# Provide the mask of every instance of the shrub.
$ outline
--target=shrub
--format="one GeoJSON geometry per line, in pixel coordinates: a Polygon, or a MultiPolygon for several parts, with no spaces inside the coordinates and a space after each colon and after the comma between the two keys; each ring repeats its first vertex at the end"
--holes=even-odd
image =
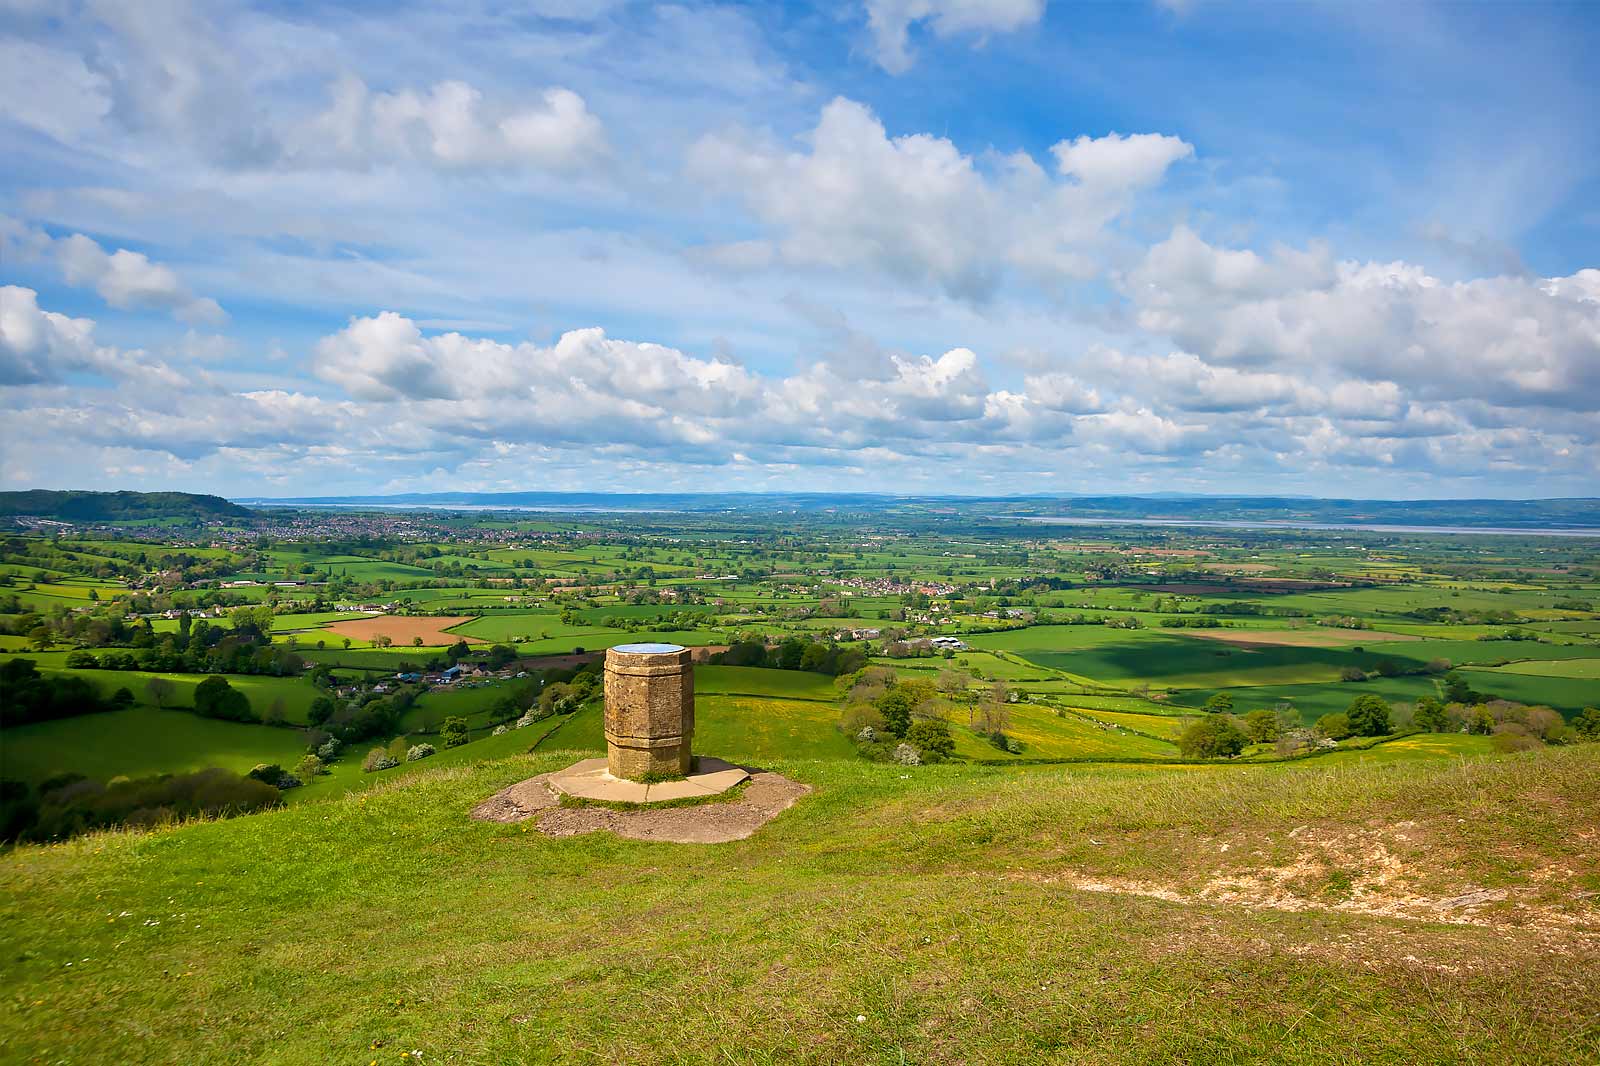
{"type": "MultiPolygon", "coordinates": [[[[440,738],[444,747],[449,748],[465,744],[470,739],[466,720],[461,717],[447,717],[440,732],[440,738]]],[[[430,747],[428,754],[433,754],[431,747],[427,745],[420,745],[424,747],[430,747]]]]}
{"type": "Polygon", "coordinates": [[[1573,729],[1581,739],[1591,741],[1600,740],[1600,708],[1586,707],[1571,723],[1573,729]]]}
{"type": "Polygon", "coordinates": [[[339,740],[331,738],[317,746],[315,754],[324,764],[333,763],[337,758],[342,746],[339,740]]]}
{"type": "Polygon", "coordinates": [[[409,748],[406,754],[406,761],[418,761],[436,754],[436,750],[434,746],[426,743],[422,743],[409,748]]]}
{"type": "Polygon", "coordinates": [[[916,748],[905,742],[901,742],[894,749],[891,757],[893,762],[905,766],[916,766],[921,764],[922,760],[916,748]]]}
{"type": "Polygon", "coordinates": [[[317,776],[329,774],[330,772],[321,759],[316,754],[308,754],[301,758],[295,769],[295,776],[304,779],[310,779],[317,776]]]}
{"type": "Polygon", "coordinates": [[[379,771],[397,766],[398,762],[391,756],[385,748],[375,747],[369,751],[363,761],[362,766],[363,771],[368,772],[379,771]]]}
{"type": "Polygon", "coordinates": [[[1319,734],[1332,740],[1340,740],[1353,736],[1353,729],[1347,715],[1341,712],[1336,712],[1321,716],[1317,721],[1314,727],[1319,734]]]}
{"type": "Polygon", "coordinates": [[[877,731],[870,725],[862,727],[855,735],[856,741],[861,744],[870,744],[876,742],[878,738],[877,731]]]}
{"type": "Polygon", "coordinates": [[[937,762],[949,758],[954,753],[954,743],[947,722],[937,719],[922,719],[912,724],[906,734],[906,742],[917,749],[923,762],[937,762]]]}
{"type": "Polygon", "coordinates": [[[1180,753],[1189,758],[1208,758],[1231,757],[1241,753],[1249,740],[1230,716],[1219,714],[1209,714],[1190,725],[1179,738],[1180,753]]]}
{"type": "Polygon", "coordinates": [[[1204,704],[1204,710],[1209,713],[1230,713],[1235,705],[1232,695],[1226,692],[1218,692],[1207,699],[1204,704]]]}
{"type": "Polygon", "coordinates": [[[1375,694],[1363,694],[1352,701],[1346,712],[1346,717],[1350,728],[1355,735],[1364,736],[1383,736],[1391,733],[1390,708],[1387,702],[1375,694]]]}
{"type": "Polygon", "coordinates": [[[247,777],[276,787],[278,781],[286,774],[278,764],[258,764],[248,772],[247,777]]]}
{"type": "Polygon", "coordinates": [[[1365,682],[1368,678],[1367,672],[1358,667],[1352,666],[1348,666],[1340,669],[1340,680],[1346,682],[1365,682]]]}
{"type": "Polygon", "coordinates": [[[495,727],[492,731],[492,736],[499,736],[508,732],[509,726],[502,724],[495,727]]]}

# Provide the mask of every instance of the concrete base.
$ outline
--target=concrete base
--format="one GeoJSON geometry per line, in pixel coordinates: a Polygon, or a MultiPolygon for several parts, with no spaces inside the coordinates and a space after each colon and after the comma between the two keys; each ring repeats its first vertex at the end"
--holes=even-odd
{"type": "Polygon", "coordinates": [[[719,795],[738,785],[749,777],[748,772],[723,760],[702,756],[697,759],[695,772],[682,779],[649,784],[616,777],[609,772],[607,758],[587,759],[548,776],[548,786],[559,793],[579,798],[609,802],[636,803],[654,803],[719,795]]]}

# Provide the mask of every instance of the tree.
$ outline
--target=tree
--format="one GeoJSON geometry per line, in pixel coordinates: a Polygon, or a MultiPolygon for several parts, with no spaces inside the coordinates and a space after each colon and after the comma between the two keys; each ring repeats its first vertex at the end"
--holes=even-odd
{"type": "Polygon", "coordinates": [[[971,675],[964,671],[956,669],[946,669],[940,671],[938,675],[937,686],[940,692],[947,696],[954,697],[966,694],[971,675]]]}
{"type": "Polygon", "coordinates": [[[1248,713],[1243,718],[1243,728],[1252,741],[1258,743],[1270,743],[1276,740],[1280,732],[1278,716],[1274,710],[1260,709],[1248,713]]]}
{"type": "Polygon", "coordinates": [[[1391,732],[1390,709],[1388,703],[1379,696],[1368,693],[1357,697],[1352,702],[1345,713],[1350,727],[1354,734],[1360,736],[1385,736],[1391,732]]]}
{"type": "Polygon", "coordinates": [[[146,697],[159,708],[165,708],[172,699],[175,689],[173,682],[165,678],[157,676],[149,679],[145,686],[146,697]]]}
{"type": "Polygon", "coordinates": [[[1587,707],[1574,718],[1571,724],[1576,733],[1585,740],[1593,741],[1600,740],[1600,708],[1592,707],[1587,707]]]}
{"type": "Polygon", "coordinates": [[[910,727],[911,716],[918,703],[914,695],[903,683],[887,690],[875,701],[876,708],[883,717],[886,730],[896,736],[904,737],[910,727]]]}
{"type": "Polygon", "coordinates": [[[1315,729],[1323,736],[1333,740],[1342,740],[1354,734],[1346,713],[1336,712],[1321,716],[1315,724],[1315,729]]]}
{"type": "Polygon", "coordinates": [[[1417,701],[1412,723],[1421,731],[1433,733],[1447,732],[1449,728],[1449,720],[1442,703],[1433,696],[1424,696],[1417,701]]]}
{"type": "Polygon", "coordinates": [[[1230,716],[1223,714],[1209,714],[1197,720],[1186,729],[1179,739],[1180,752],[1187,758],[1209,758],[1232,757],[1238,755],[1246,746],[1248,739],[1230,716]]]}
{"type": "Polygon", "coordinates": [[[308,722],[314,726],[321,726],[331,718],[337,709],[335,703],[330,697],[323,695],[315,698],[311,703],[308,710],[308,722]]]}
{"type": "Polygon", "coordinates": [[[254,720],[255,716],[245,694],[233,688],[226,678],[212,675],[195,687],[194,704],[196,713],[204,717],[243,722],[254,720]]]}
{"type": "Polygon", "coordinates": [[[906,742],[917,748],[924,763],[940,761],[951,756],[954,750],[954,742],[947,723],[940,719],[921,719],[911,725],[906,734],[906,742]]]}
{"type": "Polygon", "coordinates": [[[1232,695],[1226,692],[1218,692],[1207,699],[1204,704],[1204,710],[1209,713],[1215,713],[1227,714],[1233,710],[1234,702],[1232,695]]]}
{"type": "Polygon", "coordinates": [[[466,720],[461,717],[447,717],[440,731],[440,739],[444,747],[449,748],[465,744],[470,739],[466,720]]]}

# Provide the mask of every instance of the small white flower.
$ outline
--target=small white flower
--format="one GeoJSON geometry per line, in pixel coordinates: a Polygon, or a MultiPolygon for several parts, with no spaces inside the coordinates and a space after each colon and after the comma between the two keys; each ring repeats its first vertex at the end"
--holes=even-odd
{"type": "Polygon", "coordinates": [[[861,1015],[857,1014],[856,1019],[857,1023],[865,1023],[867,1019],[865,1015],[861,1015]]]}

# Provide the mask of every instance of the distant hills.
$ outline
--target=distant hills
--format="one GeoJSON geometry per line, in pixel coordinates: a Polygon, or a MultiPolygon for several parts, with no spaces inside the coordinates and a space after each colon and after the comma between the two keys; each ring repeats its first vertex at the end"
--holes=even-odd
{"type": "Polygon", "coordinates": [[[0,517],[27,516],[75,522],[118,522],[161,519],[183,519],[204,520],[252,517],[253,511],[218,496],[171,492],[24,490],[20,491],[0,491],[0,517]]]}

